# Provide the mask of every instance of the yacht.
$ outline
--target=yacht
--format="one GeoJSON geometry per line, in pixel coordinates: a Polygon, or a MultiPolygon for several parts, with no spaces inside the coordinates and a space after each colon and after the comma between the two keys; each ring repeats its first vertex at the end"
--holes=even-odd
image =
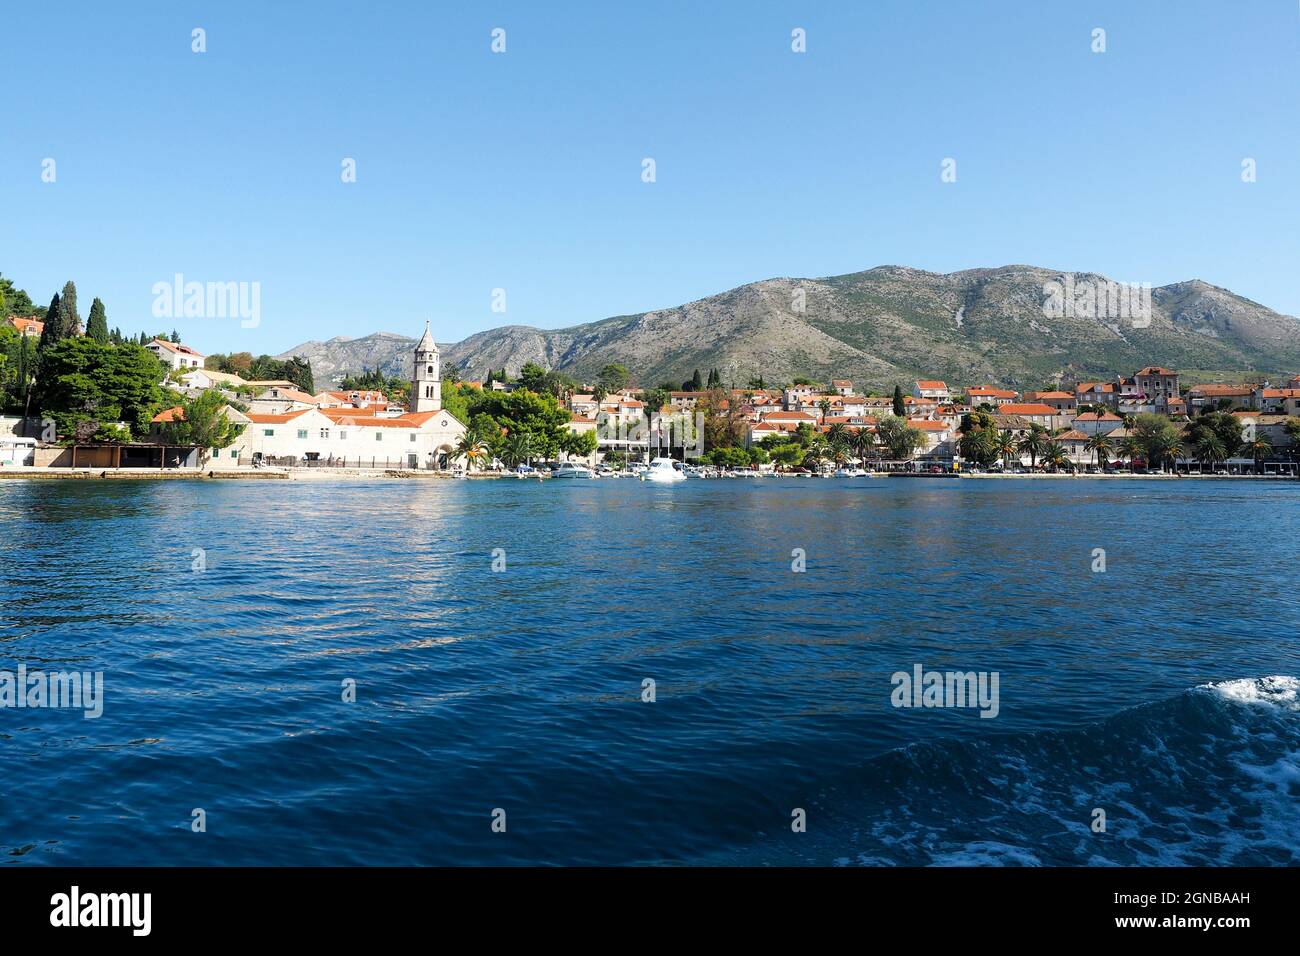
{"type": "Polygon", "coordinates": [[[680,463],[670,458],[660,457],[652,460],[647,468],[642,471],[640,476],[642,480],[663,483],[669,483],[685,481],[687,477],[680,463]]]}

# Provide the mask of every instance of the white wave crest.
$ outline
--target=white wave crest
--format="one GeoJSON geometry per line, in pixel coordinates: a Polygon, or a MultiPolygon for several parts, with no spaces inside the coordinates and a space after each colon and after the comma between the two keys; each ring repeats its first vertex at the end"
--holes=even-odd
{"type": "Polygon", "coordinates": [[[1206,689],[1225,699],[1238,703],[1272,705],[1288,710],[1300,710],[1300,679],[1291,676],[1275,675],[1258,678],[1244,678],[1202,685],[1206,689]]]}

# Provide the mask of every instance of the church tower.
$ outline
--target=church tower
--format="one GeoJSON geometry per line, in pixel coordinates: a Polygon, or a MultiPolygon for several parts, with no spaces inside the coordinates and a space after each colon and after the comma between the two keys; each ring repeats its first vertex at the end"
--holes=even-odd
{"type": "Polygon", "coordinates": [[[426,329],[414,352],[414,370],[408,407],[411,412],[426,412],[439,411],[442,407],[439,362],[439,353],[430,331],[428,322],[426,322],[426,329]]]}

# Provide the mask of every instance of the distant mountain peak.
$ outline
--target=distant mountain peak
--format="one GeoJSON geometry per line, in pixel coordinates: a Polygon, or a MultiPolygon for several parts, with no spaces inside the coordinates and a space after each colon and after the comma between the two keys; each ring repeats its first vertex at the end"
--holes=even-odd
{"type": "MultiPolygon", "coordinates": [[[[861,272],[818,278],[776,277],[753,282],[680,305],[550,330],[521,325],[501,326],[440,347],[445,367],[456,367],[464,377],[479,378],[503,366],[514,374],[528,361],[589,380],[609,361],[625,363],[639,384],[685,381],[696,370],[719,369],[725,381],[781,380],[804,374],[815,379],[849,378],[860,388],[885,390],[926,376],[964,385],[973,382],[1027,386],[1047,383],[1054,374],[1127,374],[1144,365],[1283,373],[1300,369],[1300,322],[1203,280],[1192,279],[1153,289],[1151,323],[1140,327],[1118,317],[1087,318],[1052,316],[1044,307],[1044,283],[1067,275],[1077,282],[1110,282],[1101,274],[1020,264],[937,273],[888,263],[861,272]]],[[[415,337],[389,332],[305,343],[283,354],[308,357],[319,381],[333,381],[371,367],[392,375],[409,375],[415,337]]]]}

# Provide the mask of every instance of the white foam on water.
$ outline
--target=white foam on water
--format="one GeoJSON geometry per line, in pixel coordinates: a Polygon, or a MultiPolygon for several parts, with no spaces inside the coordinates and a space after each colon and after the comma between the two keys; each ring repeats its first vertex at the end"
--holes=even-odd
{"type": "Polygon", "coordinates": [[[1245,678],[1201,685],[1201,689],[1206,689],[1225,699],[1238,703],[1274,705],[1289,710],[1300,710],[1300,679],[1291,676],[1275,675],[1258,678],[1245,678]]]}

